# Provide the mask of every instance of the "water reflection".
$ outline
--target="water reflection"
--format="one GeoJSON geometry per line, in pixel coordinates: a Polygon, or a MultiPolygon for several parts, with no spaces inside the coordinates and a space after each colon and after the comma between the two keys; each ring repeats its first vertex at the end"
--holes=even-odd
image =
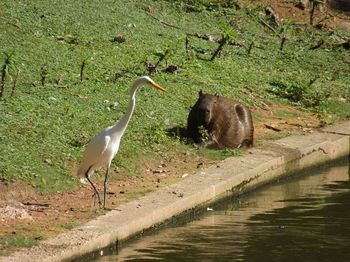
{"type": "Polygon", "coordinates": [[[102,257],[97,261],[144,261],[155,260],[178,261],[306,261],[350,261],[350,208],[350,198],[349,167],[347,163],[317,173],[292,179],[262,189],[237,200],[214,206],[214,212],[209,212],[199,219],[180,227],[164,229],[154,235],[143,237],[123,248],[116,254],[102,257]]]}

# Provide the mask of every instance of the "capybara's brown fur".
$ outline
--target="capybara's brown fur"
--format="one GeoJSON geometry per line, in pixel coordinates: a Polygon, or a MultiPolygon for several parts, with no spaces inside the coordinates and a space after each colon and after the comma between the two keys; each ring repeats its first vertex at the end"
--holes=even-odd
{"type": "Polygon", "coordinates": [[[250,110],[245,106],[238,102],[231,99],[216,95],[203,94],[200,90],[198,100],[192,108],[188,116],[187,131],[188,137],[196,143],[201,143],[203,146],[214,149],[233,148],[238,148],[244,146],[250,147],[253,146],[253,135],[254,129],[250,110]],[[203,141],[201,126],[206,130],[208,134],[207,141],[203,141]]]}

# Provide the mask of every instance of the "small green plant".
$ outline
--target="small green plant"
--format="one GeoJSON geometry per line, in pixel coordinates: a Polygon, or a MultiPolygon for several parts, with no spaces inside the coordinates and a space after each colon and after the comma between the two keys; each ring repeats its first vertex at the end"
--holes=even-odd
{"type": "Polygon", "coordinates": [[[287,42],[288,37],[287,37],[290,25],[290,23],[288,22],[284,22],[282,26],[280,28],[280,38],[281,40],[280,45],[280,49],[282,52],[284,47],[286,40],[287,42]]]}
{"type": "Polygon", "coordinates": [[[83,59],[81,63],[80,70],[80,82],[83,82],[84,78],[84,70],[85,70],[87,65],[91,62],[91,58],[89,57],[87,57],[83,59]]]}
{"type": "Polygon", "coordinates": [[[210,61],[214,61],[214,59],[220,55],[223,50],[224,47],[229,41],[231,39],[235,36],[235,33],[231,26],[227,24],[223,23],[219,23],[219,26],[222,32],[223,32],[222,35],[220,42],[219,40],[219,45],[218,47],[212,55],[212,56],[210,59],[210,61]]]}
{"type": "MultiPolygon", "coordinates": [[[[12,70],[12,71],[16,71],[16,68],[14,64],[14,52],[9,52],[11,53],[4,52],[5,57],[4,62],[1,68],[1,73],[0,92],[0,97],[3,97],[4,95],[5,86],[6,82],[7,75],[10,75],[10,78],[12,78],[11,75],[11,68],[12,70]]],[[[14,94],[14,90],[16,86],[18,77],[18,74],[19,72],[17,68],[17,72],[15,78],[14,84],[12,89],[11,96],[14,94]]]]}
{"type": "Polygon", "coordinates": [[[40,71],[40,82],[42,87],[44,87],[46,82],[46,79],[48,75],[48,68],[47,63],[46,63],[42,65],[40,71]]]}
{"type": "Polygon", "coordinates": [[[209,140],[210,136],[208,131],[205,127],[201,125],[201,126],[198,127],[199,131],[198,129],[202,142],[205,142],[209,140]]]}

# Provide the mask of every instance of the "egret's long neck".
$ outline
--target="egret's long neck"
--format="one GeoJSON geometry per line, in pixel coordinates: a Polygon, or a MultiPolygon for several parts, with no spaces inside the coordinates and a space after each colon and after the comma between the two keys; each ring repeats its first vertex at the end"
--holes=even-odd
{"type": "Polygon", "coordinates": [[[133,113],[135,107],[136,101],[136,92],[139,86],[139,84],[138,83],[134,83],[130,90],[130,98],[129,103],[127,109],[125,113],[121,118],[117,124],[113,127],[114,131],[120,135],[120,136],[124,133],[129,122],[133,113]]]}

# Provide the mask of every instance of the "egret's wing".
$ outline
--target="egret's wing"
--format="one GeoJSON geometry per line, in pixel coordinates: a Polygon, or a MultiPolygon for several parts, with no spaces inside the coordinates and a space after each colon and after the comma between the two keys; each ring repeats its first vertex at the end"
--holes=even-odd
{"type": "Polygon", "coordinates": [[[101,157],[108,146],[110,142],[111,138],[108,134],[108,132],[107,132],[109,128],[107,128],[103,130],[92,139],[86,147],[83,158],[82,163],[79,169],[78,173],[82,174],[86,172],[91,166],[98,165],[101,157]]]}
{"type": "Polygon", "coordinates": [[[86,149],[84,158],[87,157],[90,161],[88,162],[92,163],[97,162],[99,158],[104,152],[107,148],[110,142],[111,138],[109,135],[105,134],[104,129],[103,131],[94,137],[87,146],[86,149]]]}

